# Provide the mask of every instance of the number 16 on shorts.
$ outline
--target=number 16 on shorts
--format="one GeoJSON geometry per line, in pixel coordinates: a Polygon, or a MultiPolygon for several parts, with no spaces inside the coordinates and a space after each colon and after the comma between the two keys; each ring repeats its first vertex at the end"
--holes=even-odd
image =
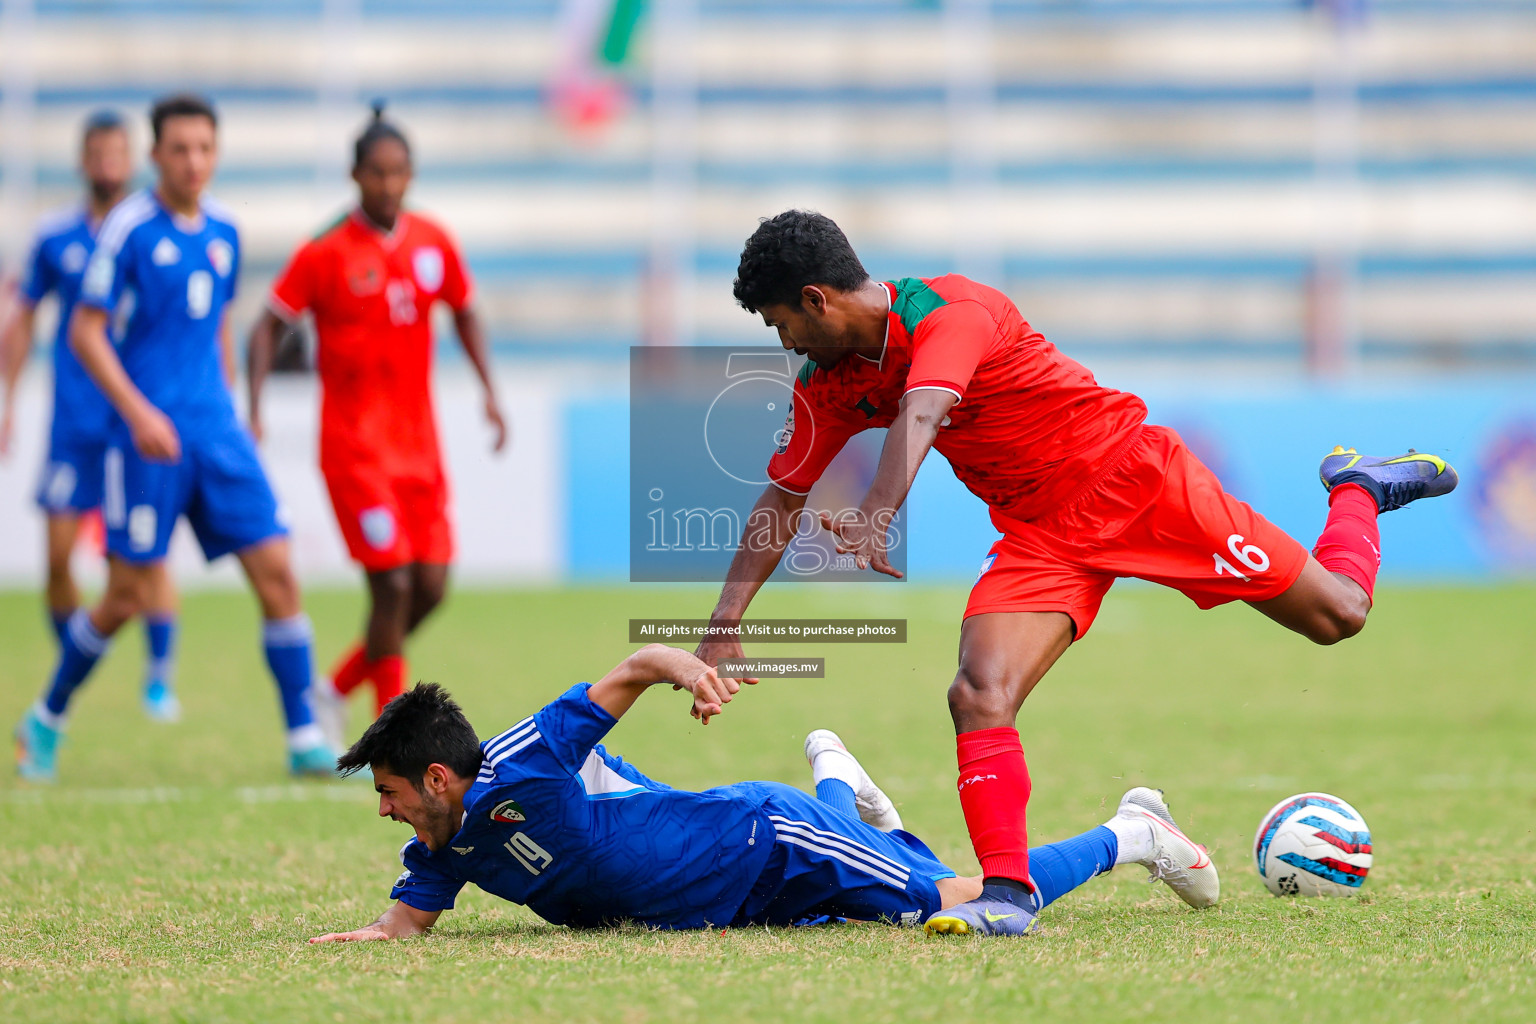
{"type": "MultiPolygon", "coordinates": [[[[1270,568],[1270,559],[1266,552],[1255,545],[1245,543],[1245,539],[1242,535],[1233,533],[1227,540],[1227,547],[1233,559],[1254,574],[1262,573],[1270,568]]],[[[1221,553],[1213,554],[1215,575],[1227,574],[1245,581],[1251,581],[1250,576],[1239,570],[1221,553]]]]}

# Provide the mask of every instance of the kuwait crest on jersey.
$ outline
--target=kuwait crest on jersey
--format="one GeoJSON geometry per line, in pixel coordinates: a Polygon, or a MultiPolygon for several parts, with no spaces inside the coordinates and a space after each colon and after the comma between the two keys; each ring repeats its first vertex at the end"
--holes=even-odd
{"type": "Polygon", "coordinates": [[[233,269],[233,250],[229,243],[223,239],[217,238],[210,241],[207,246],[206,251],[210,263],[217,274],[221,277],[228,277],[233,269]]]}
{"type": "Polygon", "coordinates": [[[412,266],[418,284],[424,293],[433,293],[439,291],[444,279],[444,260],[442,251],[434,246],[425,246],[415,250],[412,256],[412,266]]]}
{"type": "Polygon", "coordinates": [[[506,800],[497,804],[490,813],[491,820],[501,823],[514,824],[526,822],[527,816],[515,800],[506,800]]]}

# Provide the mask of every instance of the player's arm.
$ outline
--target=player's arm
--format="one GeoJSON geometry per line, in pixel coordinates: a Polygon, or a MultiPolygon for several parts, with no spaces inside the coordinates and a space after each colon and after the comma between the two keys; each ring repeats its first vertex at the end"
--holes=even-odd
{"type": "Polygon", "coordinates": [[[891,566],[886,549],[888,528],[897,511],[905,501],[920,466],[936,439],[938,430],[949,410],[959,399],[952,391],[935,388],[908,391],[902,399],[898,416],[887,434],[873,481],[855,516],[833,518],[826,512],[820,513],[822,526],[837,537],[837,553],[853,553],[859,569],[870,568],[900,579],[902,573],[891,566]]]}
{"type": "Polygon", "coordinates": [[[11,311],[6,314],[4,296],[0,296],[0,458],[8,455],[14,427],[14,398],[20,377],[30,356],[35,331],[35,306],[25,297],[18,296],[11,311]]]}
{"type": "Polygon", "coordinates": [[[504,448],[509,435],[509,429],[499,403],[489,361],[488,346],[482,321],[472,306],[465,306],[454,310],[453,317],[456,334],[484,389],[484,414],[494,433],[492,450],[498,452],[504,448]]]}
{"type": "Polygon", "coordinates": [[[442,912],[418,910],[401,901],[397,901],[374,922],[352,931],[343,933],[329,933],[309,939],[310,944],[333,942],[372,941],[403,938],[429,932],[442,912]]]}
{"type": "Polygon", "coordinates": [[[221,322],[219,336],[222,362],[227,385],[233,392],[236,376],[236,355],[232,328],[226,311],[221,322]]]}
{"type": "Polygon", "coordinates": [[[174,461],[180,457],[179,436],[170,419],[147,399],[129,377],[108,337],[108,311],[94,306],[79,304],[72,316],[69,335],[71,347],[81,364],[129,427],[136,448],[147,460],[174,461]]]}
{"type": "Polygon", "coordinates": [[[693,697],[692,715],[707,725],[712,716],[721,713],[723,706],[740,687],[732,680],[720,680],[714,669],[686,651],[661,644],[650,644],[633,653],[589,688],[587,695],[589,700],[617,720],[624,715],[648,687],[659,684],[669,684],[688,691],[693,697]]]}
{"type": "MultiPolygon", "coordinates": [[[[744,653],[739,637],[733,632],[762,586],[776,569],[795,530],[796,519],[803,511],[807,497],[769,483],[749,514],[741,542],[731,561],[720,597],[710,617],[709,626],[721,638],[702,641],[695,652],[697,657],[713,666],[721,659],[740,659],[744,653]]],[[[757,683],[757,677],[742,677],[732,682],[757,683]]]]}
{"type": "Polygon", "coordinates": [[[270,308],[262,311],[251,331],[247,342],[247,378],[249,427],[253,436],[260,442],[262,436],[262,426],[260,410],[261,393],[274,363],[278,344],[289,326],[270,308]]]}

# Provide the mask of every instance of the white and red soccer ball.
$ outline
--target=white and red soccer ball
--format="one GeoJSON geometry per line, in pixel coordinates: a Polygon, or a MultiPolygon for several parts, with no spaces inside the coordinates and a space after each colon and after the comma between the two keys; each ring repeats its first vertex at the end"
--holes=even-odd
{"type": "Polygon", "coordinates": [[[1262,819],[1254,839],[1254,856],[1259,874],[1274,895],[1331,896],[1354,895],[1363,884],[1373,863],[1370,830],[1358,811],[1341,799],[1325,793],[1303,793],[1281,800],[1262,819]]]}

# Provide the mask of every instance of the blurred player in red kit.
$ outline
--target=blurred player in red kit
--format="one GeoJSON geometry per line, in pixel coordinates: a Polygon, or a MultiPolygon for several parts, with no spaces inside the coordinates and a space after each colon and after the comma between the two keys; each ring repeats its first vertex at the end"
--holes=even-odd
{"type": "Polygon", "coordinates": [[[343,747],[346,696],[367,680],[374,683],[377,710],[402,691],[405,679],[404,640],[443,600],[454,545],[449,513],[449,489],[441,457],[431,391],[433,341],[429,314],[438,301],[451,308],[457,335],[484,388],[484,411],[498,452],[506,445],[507,429],[490,372],[483,326],[471,305],[473,286],[454,239],[435,222],[402,207],[414,171],[409,143],[376,103],[372,122],[355,142],[352,177],[359,189],[359,204],[298,249],[274,283],[267,308],[252,331],[249,348],[250,415],[253,432],[261,438],[261,392],[280,336],[308,310],[316,322],[318,371],[322,386],[320,464],[350,556],[365,569],[372,602],[363,638],[341,657],[328,680],[316,680],[314,701],[318,720],[343,747]]]}

